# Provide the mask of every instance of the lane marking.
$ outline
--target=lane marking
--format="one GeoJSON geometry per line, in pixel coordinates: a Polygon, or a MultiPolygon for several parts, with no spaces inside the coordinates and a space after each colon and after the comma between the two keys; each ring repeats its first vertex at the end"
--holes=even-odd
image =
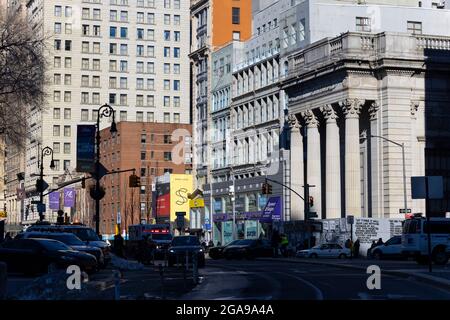
{"type": "Polygon", "coordinates": [[[305,284],[311,288],[312,288],[315,294],[316,298],[316,300],[324,300],[324,297],[322,291],[316,286],[312,283],[304,279],[297,276],[293,275],[283,272],[278,271],[277,273],[286,275],[287,276],[291,277],[305,284]]]}

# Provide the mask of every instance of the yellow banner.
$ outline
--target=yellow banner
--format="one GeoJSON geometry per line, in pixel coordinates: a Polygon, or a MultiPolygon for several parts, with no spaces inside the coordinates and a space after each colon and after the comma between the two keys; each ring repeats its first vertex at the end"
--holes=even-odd
{"type": "Polygon", "coordinates": [[[0,218],[7,218],[7,212],[5,211],[0,211],[0,218]]]}
{"type": "Polygon", "coordinates": [[[190,200],[190,208],[203,208],[205,206],[204,203],[204,199],[202,198],[196,198],[198,199],[194,199],[190,200]]]}
{"type": "Polygon", "coordinates": [[[190,211],[189,200],[187,195],[193,192],[193,179],[192,175],[180,174],[171,174],[170,177],[170,221],[176,221],[176,212],[186,212],[185,218],[188,220],[190,219],[190,211]]]}

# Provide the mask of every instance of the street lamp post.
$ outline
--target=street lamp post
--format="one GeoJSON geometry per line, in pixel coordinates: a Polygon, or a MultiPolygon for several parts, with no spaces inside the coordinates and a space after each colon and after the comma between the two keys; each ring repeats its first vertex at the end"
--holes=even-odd
{"type": "Polygon", "coordinates": [[[370,136],[374,138],[379,138],[389,142],[402,148],[402,154],[403,174],[403,186],[404,200],[404,204],[405,214],[407,214],[408,207],[407,206],[407,198],[406,179],[406,172],[405,153],[405,147],[404,143],[399,143],[381,136],[373,135],[370,136]]]}
{"type": "Polygon", "coordinates": [[[53,156],[53,149],[47,146],[41,150],[40,165],[40,177],[39,182],[40,200],[39,202],[41,207],[39,209],[39,213],[40,221],[42,221],[46,218],[42,210],[43,199],[44,185],[44,179],[43,181],[44,173],[44,167],[43,160],[44,156],[50,155],[52,156],[50,164],[50,169],[54,170],[55,166],[53,156]]]}
{"type": "Polygon", "coordinates": [[[110,133],[116,133],[117,131],[115,120],[115,111],[110,105],[106,104],[99,108],[97,112],[96,135],[96,150],[95,173],[95,178],[96,182],[95,189],[95,201],[96,223],[96,233],[100,236],[100,198],[101,200],[100,193],[100,140],[101,142],[100,135],[100,121],[102,117],[112,117],[112,121],[110,129],[110,133]]]}

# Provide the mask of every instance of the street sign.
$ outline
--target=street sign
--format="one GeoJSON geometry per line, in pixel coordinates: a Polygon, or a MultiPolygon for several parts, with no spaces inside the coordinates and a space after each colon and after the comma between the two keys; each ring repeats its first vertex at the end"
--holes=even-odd
{"type": "Polygon", "coordinates": [[[38,200],[33,200],[32,199],[31,204],[38,204],[41,202],[38,200]]]}
{"type": "Polygon", "coordinates": [[[411,187],[412,199],[443,199],[443,176],[423,176],[421,177],[411,177],[411,187]]]}
{"type": "Polygon", "coordinates": [[[196,199],[191,199],[189,202],[190,208],[203,208],[205,206],[204,203],[204,199],[202,198],[198,198],[196,199]]]}
{"type": "Polygon", "coordinates": [[[46,190],[49,186],[46,182],[45,180],[41,179],[37,179],[36,182],[36,189],[38,192],[42,192],[46,190]]]}
{"type": "Polygon", "coordinates": [[[347,218],[347,223],[352,225],[353,223],[354,225],[354,216],[352,215],[348,215],[347,218]]]}
{"type": "Polygon", "coordinates": [[[403,209],[399,209],[399,213],[402,214],[410,214],[412,212],[411,209],[405,209],[407,210],[403,209]]]}
{"type": "Polygon", "coordinates": [[[77,125],[77,153],[76,172],[93,172],[95,169],[95,141],[96,125],[77,125]]]}

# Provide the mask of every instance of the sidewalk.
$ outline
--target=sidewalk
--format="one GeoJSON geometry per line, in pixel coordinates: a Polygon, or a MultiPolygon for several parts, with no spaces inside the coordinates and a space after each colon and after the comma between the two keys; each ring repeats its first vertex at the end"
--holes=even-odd
{"type": "Polygon", "coordinates": [[[257,260],[275,261],[296,263],[300,263],[316,265],[324,265],[333,267],[350,269],[363,271],[366,272],[368,266],[372,265],[376,265],[380,267],[382,273],[404,278],[411,278],[417,281],[422,282],[448,290],[450,290],[450,264],[439,266],[433,265],[433,271],[430,275],[427,265],[419,265],[414,261],[373,260],[361,259],[345,259],[345,260],[297,258],[258,258],[257,260]]]}

